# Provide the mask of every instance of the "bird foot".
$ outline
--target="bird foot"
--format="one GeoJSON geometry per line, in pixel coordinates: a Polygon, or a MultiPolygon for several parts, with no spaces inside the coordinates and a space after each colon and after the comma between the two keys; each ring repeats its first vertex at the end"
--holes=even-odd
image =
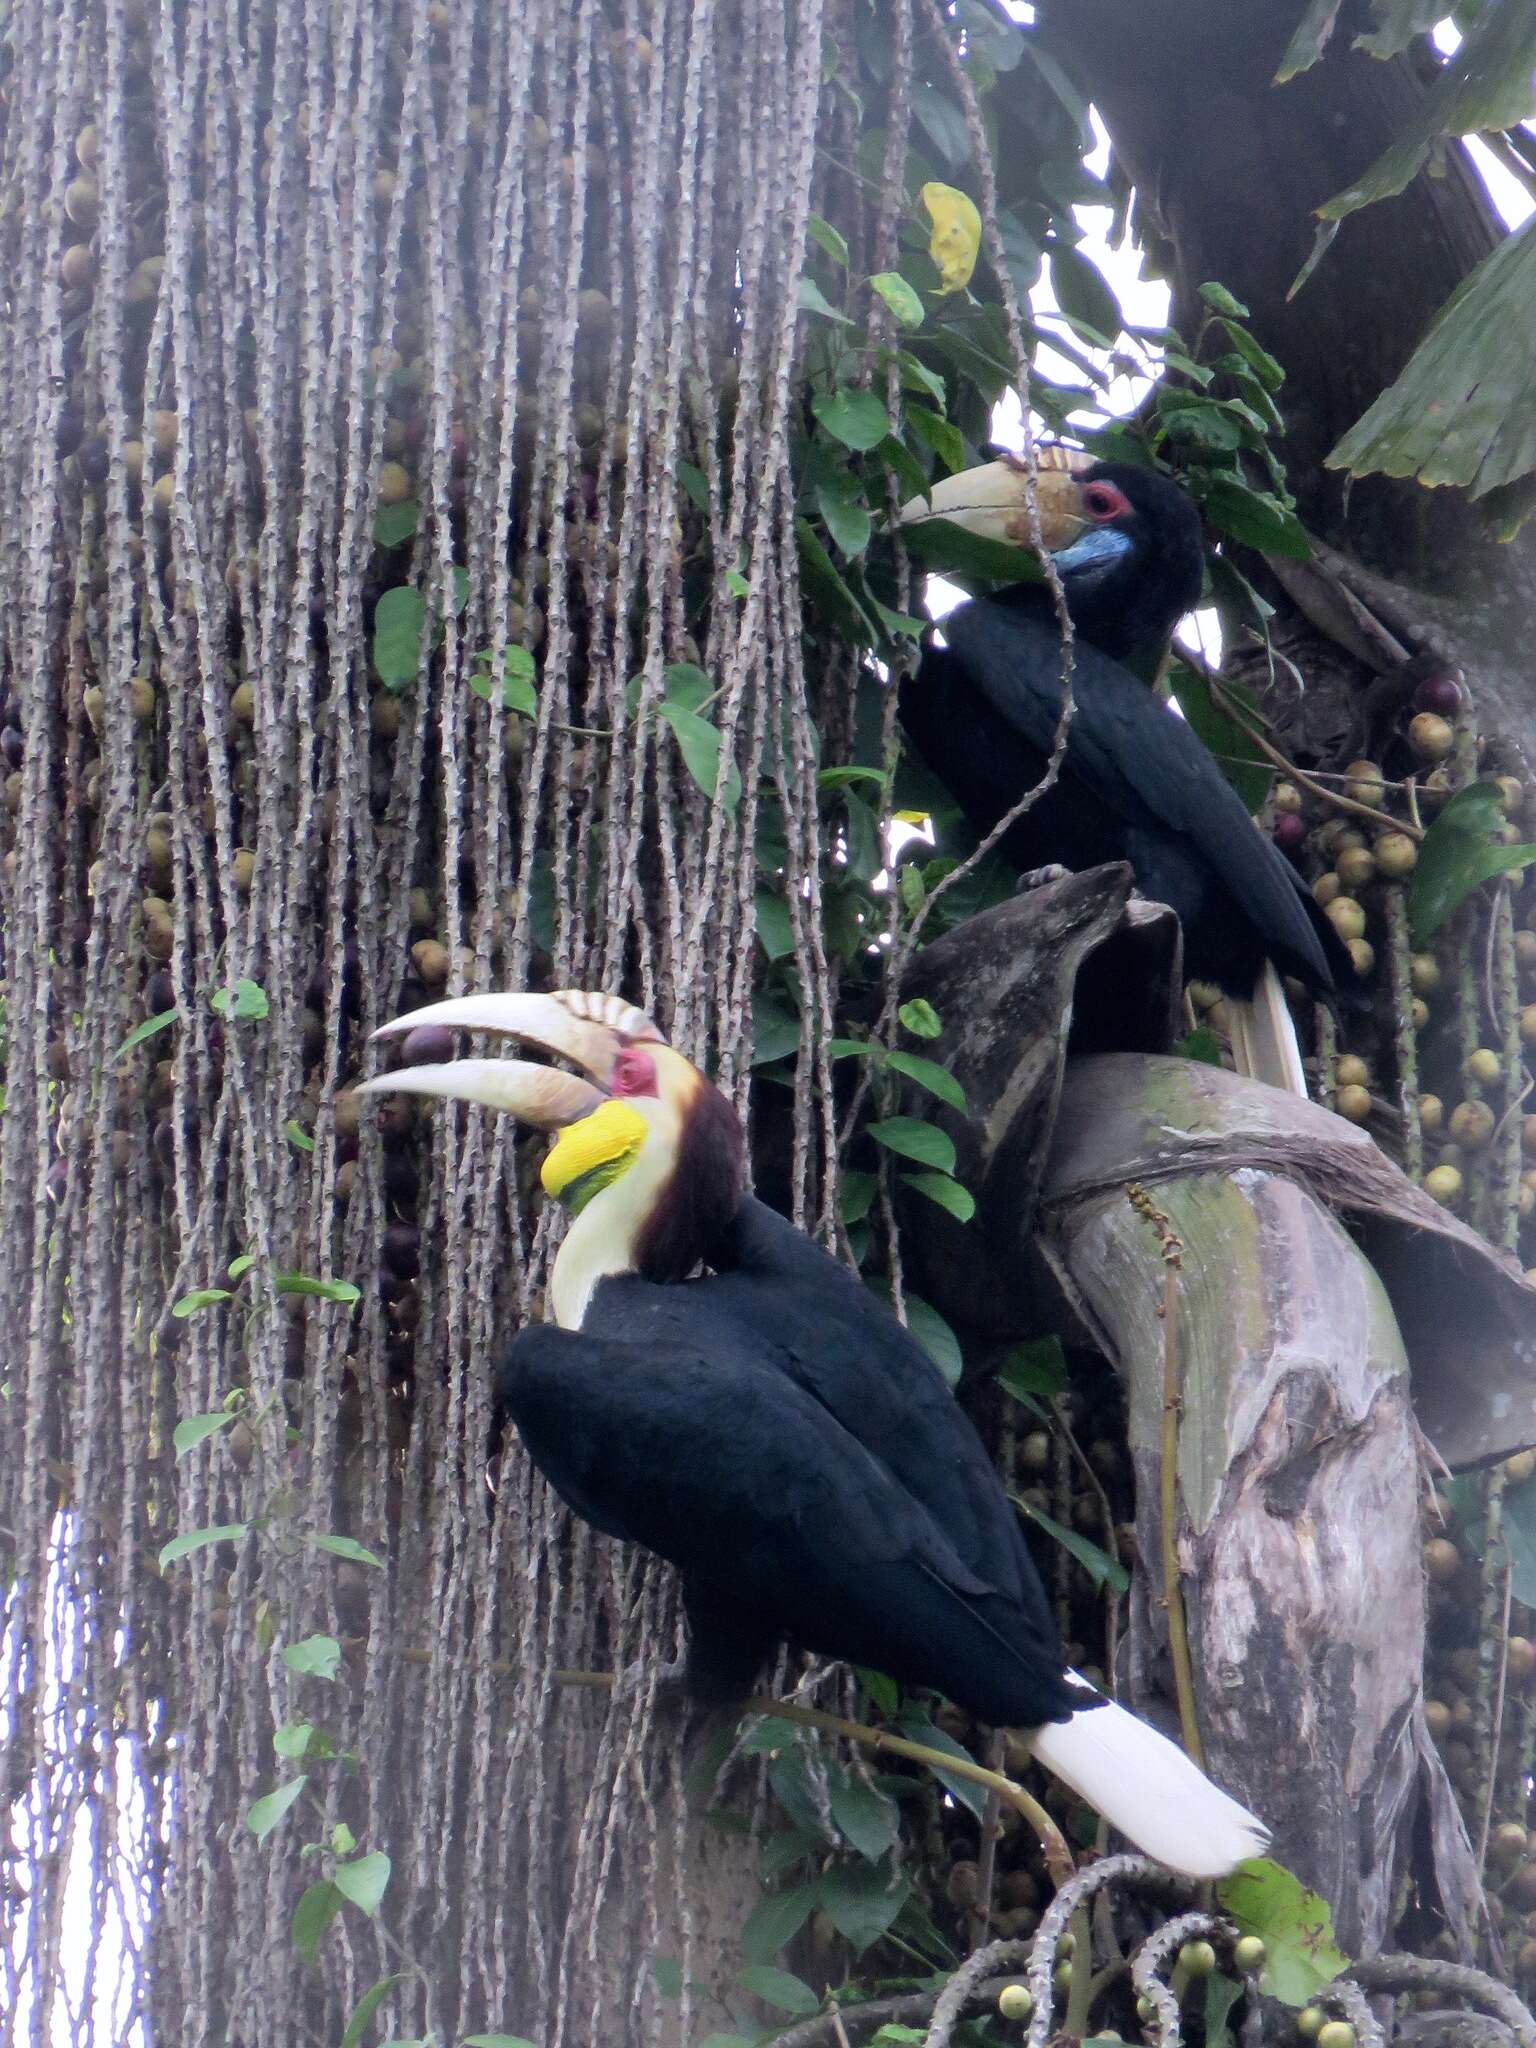
{"type": "Polygon", "coordinates": [[[1063,881],[1073,872],[1060,863],[1048,863],[1021,874],[1018,879],[1015,893],[1020,894],[1063,881]]]}
{"type": "Polygon", "coordinates": [[[680,1658],[654,1668],[654,1675],[639,1661],[628,1664],[615,1675],[611,1697],[630,1706],[638,1706],[650,1692],[651,1712],[655,1717],[690,1722],[698,1709],[689,1680],[687,1659],[680,1658]]]}

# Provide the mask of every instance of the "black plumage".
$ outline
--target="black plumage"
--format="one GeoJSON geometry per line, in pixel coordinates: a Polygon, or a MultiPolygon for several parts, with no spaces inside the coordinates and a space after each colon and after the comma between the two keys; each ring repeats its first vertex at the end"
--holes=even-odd
{"type": "MultiPolygon", "coordinates": [[[[1171,905],[1183,925],[1188,973],[1250,998],[1267,959],[1327,1002],[1354,988],[1356,977],[1347,950],[1283,854],[1254,825],[1216,760],[1188,724],[1124,663],[1157,664],[1178,619],[1198,598],[1201,559],[1198,517],[1190,500],[1171,482],[1126,465],[1099,464],[1079,478],[1085,493],[1107,484],[1130,511],[1102,520],[1103,551],[1073,547],[1057,557],[1076,638],[1072,681],[1075,709],[1060,781],[1005,834],[998,850],[1020,873],[1055,862],[1077,869],[1109,861],[1128,861],[1142,894],[1171,905]]],[[[1023,584],[994,597],[965,603],[940,622],[944,646],[929,642],[916,675],[903,681],[900,702],[903,724],[921,756],[952,793],[977,831],[987,833],[1042,775],[1051,754],[1061,710],[1063,647],[1050,591],[1023,584]]]]}
{"type": "Polygon", "coordinates": [[[713,1255],[722,1271],[666,1287],[629,1274],[600,1282],[578,1332],[537,1325],[518,1334],[499,1377],[498,1394],[537,1464],[571,1508],[609,1535],[644,1545],[680,1568],[689,1623],[688,1680],[696,1696],[742,1697],[781,1638],[940,1691],[991,1724],[1032,1726],[1082,1710],[1093,1696],[1067,1682],[1053,1617],[1012,1509],[976,1433],[926,1353],[853,1275],[771,1209],[746,1199],[713,1255]]]}

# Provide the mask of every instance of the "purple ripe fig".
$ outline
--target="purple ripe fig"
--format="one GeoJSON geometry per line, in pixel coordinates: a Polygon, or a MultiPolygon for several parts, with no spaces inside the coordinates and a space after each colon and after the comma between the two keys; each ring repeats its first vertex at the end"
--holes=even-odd
{"type": "Polygon", "coordinates": [[[24,737],[20,729],[13,725],[6,725],[0,732],[0,755],[11,770],[19,770],[23,764],[25,749],[24,737]]]}
{"type": "Polygon", "coordinates": [[[447,1027],[439,1025],[424,1025],[410,1032],[402,1043],[402,1063],[408,1065],[443,1063],[453,1059],[458,1049],[457,1033],[447,1027]]]}
{"type": "Polygon", "coordinates": [[[1453,718],[1461,707],[1462,691],[1456,679],[1451,673],[1443,672],[1425,677],[1417,686],[1413,700],[1415,711],[1429,712],[1445,718],[1453,718]]]}
{"type": "Polygon", "coordinates": [[[151,974],[146,983],[144,1000],[147,1015],[158,1015],[174,1007],[176,1001],[173,978],[168,968],[160,968],[151,974]]]}
{"type": "Polygon", "coordinates": [[[384,1233],[382,1247],[383,1261],[392,1273],[404,1280],[413,1279],[419,1270],[420,1232],[415,1224],[398,1222],[388,1225],[384,1233]]]}
{"type": "Polygon", "coordinates": [[[1279,815],[1274,822],[1272,833],[1275,844],[1283,851],[1288,853],[1296,851],[1305,843],[1307,836],[1307,827],[1303,818],[1295,812],[1287,812],[1279,815]]]}

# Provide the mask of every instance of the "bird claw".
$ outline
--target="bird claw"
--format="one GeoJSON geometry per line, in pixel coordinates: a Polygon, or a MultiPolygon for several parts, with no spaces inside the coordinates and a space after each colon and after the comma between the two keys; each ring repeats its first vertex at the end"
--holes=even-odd
{"type": "Polygon", "coordinates": [[[1069,877],[1071,870],[1059,863],[1048,863],[1021,874],[1018,879],[1015,893],[1020,894],[1063,881],[1069,877]]]}
{"type": "Polygon", "coordinates": [[[611,1696],[614,1701],[636,1708],[649,1696],[653,1716],[690,1721],[695,1710],[685,1657],[651,1668],[638,1660],[625,1666],[615,1677],[611,1696]]]}

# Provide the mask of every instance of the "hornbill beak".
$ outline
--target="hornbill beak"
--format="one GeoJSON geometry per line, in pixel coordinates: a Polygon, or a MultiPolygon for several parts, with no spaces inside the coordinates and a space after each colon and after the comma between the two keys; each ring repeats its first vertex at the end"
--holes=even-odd
{"type": "Polygon", "coordinates": [[[361,1083],[359,1093],[375,1094],[403,1092],[473,1102],[508,1113],[536,1129],[558,1129],[581,1120],[609,1100],[608,1087],[617,1055],[630,1043],[667,1043],[648,1015],[610,995],[566,989],[548,994],[518,993],[469,995],[429,1005],[386,1024],[373,1033],[374,1040],[402,1036],[424,1026],[477,1030],[515,1038],[585,1068],[589,1081],[551,1067],[520,1060],[465,1059],[440,1065],[409,1066],[361,1083]]]}
{"type": "MultiPolygon", "coordinates": [[[[934,483],[928,493],[910,500],[902,507],[897,524],[904,526],[935,518],[946,520],[980,537],[1027,550],[1033,549],[1028,503],[1030,469],[1020,457],[1006,456],[934,483]]],[[[1055,553],[1071,544],[1088,524],[1080,505],[1077,472],[1092,465],[1091,458],[1053,443],[1038,449],[1036,489],[1041,535],[1046,552],[1055,553]]]]}

